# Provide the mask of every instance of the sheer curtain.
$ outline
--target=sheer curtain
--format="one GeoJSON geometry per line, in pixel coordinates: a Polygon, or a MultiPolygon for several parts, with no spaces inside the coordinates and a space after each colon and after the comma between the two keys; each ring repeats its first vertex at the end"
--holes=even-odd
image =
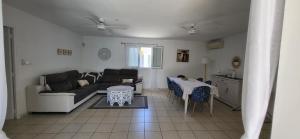
{"type": "Polygon", "coordinates": [[[247,43],[244,76],[243,92],[242,103],[242,110],[243,122],[245,130],[244,135],[240,138],[245,139],[258,139],[264,120],[268,106],[269,100],[277,69],[279,56],[281,35],[282,26],[283,18],[284,0],[252,0],[251,5],[250,18],[249,23],[247,43]]]}
{"type": "Polygon", "coordinates": [[[3,34],[3,30],[2,13],[2,3],[0,3],[0,17],[1,15],[0,22],[0,27],[1,25],[0,34],[0,77],[2,77],[0,81],[0,139],[5,139],[7,138],[5,134],[2,129],[4,124],[6,115],[7,99],[7,92],[6,79],[5,66],[4,51],[3,34]]]}

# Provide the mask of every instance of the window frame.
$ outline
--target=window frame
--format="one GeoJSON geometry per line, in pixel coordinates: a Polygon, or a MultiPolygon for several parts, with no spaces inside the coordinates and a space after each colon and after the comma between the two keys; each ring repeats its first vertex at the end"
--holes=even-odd
{"type": "Polygon", "coordinates": [[[135,45],[131,45],[125,46],[125,51],[126,55],[125,53],[126,58],[125,59],[126,67],[130,68],[141,69],[163,69],[163,58],[164,48],[163,46],[153,45],[137,44],[135,45]],[[144,47],[152,48],[152,52],[154,51],[153,50],[153,48],[159,48],[161,49],[161,62],[160,67],[154,67],[152,66],[153,62],[153,53],[151,58],[151,67],[140,67],[140,50],[143,46],[144,47]],[[139,51],[138,56],[138,64],[137,68],[136,66],[129,66],[128,59],[129,56],[127,55],[129,54],[128,51],[129,48],[138,48],[139,51]]]}

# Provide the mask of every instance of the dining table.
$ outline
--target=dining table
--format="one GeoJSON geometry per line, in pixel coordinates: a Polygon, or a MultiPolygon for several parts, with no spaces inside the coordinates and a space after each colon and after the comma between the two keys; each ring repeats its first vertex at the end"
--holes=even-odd
{"type": "Polygon", "coordinates": [[[210,88],[210,111],[211,117],[213,114],[213,105],[214,97],[219,97],[219,95],[218,88],[216,86],[207,84],[204,82],[199,81],[193,78],[189,78],[185,79],[176,77],[169,77],[170,80],[178,84],[182,90],[183,92],[182,99],[183,99],[185,103],[184,104],[184,110],[185,114],[187,114],[187,110],[189,101],[189,95],[191,95],[194,89],[195,88],[203,86],[206,86],[210,88]]]}

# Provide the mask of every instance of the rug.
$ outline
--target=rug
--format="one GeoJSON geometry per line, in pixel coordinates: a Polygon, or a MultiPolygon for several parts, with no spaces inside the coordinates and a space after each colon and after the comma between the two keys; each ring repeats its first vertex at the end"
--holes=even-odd
{"type": "Polygon", "coordinates": [[[147,109],[148,107],[147,96],[134,96],[134,99],[133,99],[131,104],[130,105],[126,102],[123,107],[122,105],[121,107],[116,103],[112,106],[111,107],[109,103],[107,103],[107,96],[103,96],[98,100],[95,103],[89,107],[89,109],[147,109]]]}

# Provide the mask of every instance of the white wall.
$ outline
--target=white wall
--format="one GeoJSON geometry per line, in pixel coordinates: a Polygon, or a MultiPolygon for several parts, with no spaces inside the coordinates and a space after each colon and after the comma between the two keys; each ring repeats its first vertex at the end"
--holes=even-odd
{"type": "Polygon", "coordinates": [[[245,50],[246,47],[247,33],[240,33],[242,34],[238,34],[234,35],[224,38],[224,48],[218,49],[214,49],[208,50],[208,56],[211,61],[210,62],[208,65],[208,69],[209,75],[220,73],[231,73],[231,72],[233,68],[231,64],[233,57],[238,56],[241,58],[242,64],[241,62],[241,66],[237,71],[237,76],[238,76],[242,77],[243,73],[245,50]]]}
{"type": "Polygon", "coordinates": [[[139,70],[139,75],[143,76],[144,82],[144,88],[166,88],[166,76],[175,76],[179,74],[183,74],[187,76],[196,78],[202,76],[203,72],[203,67],[200,62],[200,59],[207,55],[206,50],[205,43],[194,41],[168,40],[141,39],[117,38],[100,37],[90,36],[84,37],[84,41],[86,45],[82,50],[82,70],[89,71],[102,71],[106,68],[126,68],[125,53],[125,48],[121,44],[121,42],[140,43],[157,44],[164,47],[163,64],[163,69],[156,69],[158,70],[150,69],[143,69],[139,70]],[[178,48],[183,49],[190,49],[190,61],[187,63],[180,63],[176,62],[176,53],[178,48]],[[97,53],[100,48],[107,48],[111,49],[112,53],[112,57],[107,61],[102,61],[97,57],[97,53]]]}
{"type": "Polygon", "coordinates": [[[78,35],[61,27],[46,21],[4,4],[3,7],[3,15],[4,25],[9,26],[14,28],[15,65],[16,69],[16,91],[17,107],[18,117],[26,113],[26,107],[25,90],[26,86],[32,84],[36,84],[38,81],[38,76],[45,73],[51,73],[57,71],[75,68],[77,69],[80,68],[80,63],[81,57],[80,53],[82,38],[78,35]],[[56,52],[58,48],[64,48],[73,50],[72,56],[58,56],[56,52]],[[21,66],[21,59],[25,59],[31,62],[32,65],[21,66]]]}
{"type": "Polygon", "coordinates": [[[280,57],[277,82],[277,86],[274,111],[271,138],[274,139],[284,139],[282,138],[291,139],[299,139],[300,137],[299,131],[300,127],[300,112],[299,108],[300,104],[299,98],[300,98],[299,88],[300,80],[300,63],[299,65],[300,54],[299,56],[300,50],[299,44],[300,36],[299,37],[300,30],[300,16],[296,16],[300,11],[299,7],[300,1],[298,0],[289,0],[285,2],[285,8],[283,28],[283,32],[282,36],[280,57]]]}

